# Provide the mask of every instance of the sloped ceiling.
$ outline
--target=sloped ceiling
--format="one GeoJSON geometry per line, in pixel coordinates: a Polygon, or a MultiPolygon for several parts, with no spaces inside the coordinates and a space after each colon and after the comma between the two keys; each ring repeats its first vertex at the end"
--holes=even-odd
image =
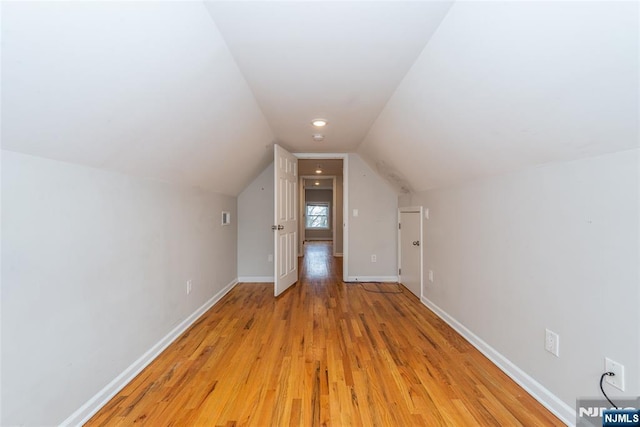
{"type": "Polygon", "coordinates": [[[268,163],[275,138],[225,43],[202,2],[97,2],[63,1],[59,2],[2,2],[2,147],[9,150],[166,181],[197,186],[225,194],[237,194],[268,163]]]}
{"type": "Polygon", "coordinates": [[[420,3],[298,2],[163,2],[64,1],[60,2],[3,2],[2,27],[2,145],[4,149],[161,180],[197,186],[235,196],[269,161],[275,141],[294,151],[354,151],[446,12],[451,2],[420,3]],[[324,145],[312,145],[310,119],[322,115],[330,120],[324,145]]]}
{"type": "Polygon", "coordinates": [[[167,181],[186,184],[235,195],[269,163],[274,141],[298,152],[359,152],[401,191],[419,191],[506,172],[541,163],[573,159],[638,147],[638,2],[580,2],[452,1],[305,2],[111,1],[2,2],[2,10],[2,148],[39,156],[167,181]],[[329,119],[323,143],[313,143],[311,119],[320,116],[329,119]]]}
{"type": "Polygon", "coordinates": [[[282,145],[299,152],[350,152],[355,151],[389,98],[439,25],[451,5],[452,1],[327,1],[307,2],[251,1],[245,2],[213,1],[206,4],[277,137],[282,145]],[[310,122],[317,117],[327,118],[330,125],[320,131],[314,129],[310,122]],[[315,131],[325,135],[323,143],[314,143],[311,136],[315,131]]]}
{"type": "Polygon", "coordinates": [[[535,165],[558,161],[567,161],[612,152],[637,148],[639,144],[639,17],[638,2],[460,2],[455,4],[390,100],[360,147],[359,152],[391,181],[412,192],[453,185],[483,177],[507,173],[535,165]]]}

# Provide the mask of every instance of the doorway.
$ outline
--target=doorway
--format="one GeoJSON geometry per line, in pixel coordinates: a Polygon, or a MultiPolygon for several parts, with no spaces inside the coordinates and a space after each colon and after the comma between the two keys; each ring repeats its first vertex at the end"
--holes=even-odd
{"type": "Polygon", "coordinates": [[[343,159],[298,159],[298,165],[300,173],[299,214],[300,219],[299,228],[300,241],[298,251],[299,256],[303,255],[303,243],[311,241],[332,241],[332,256],[343,256],[344,228],[344,198],[343,159]]]}
{"type": "Polygon", "coordinates": [[[414,207],[400,208],[398,214],[399,223],[398,232],[398,253],[399,281],[408,289],[420,299],[422,299],[423,285],[423,244],[422,240],[423,230],[422,216],[423,208],[421,207],[414,207]]]}
{"type": "Polygon", "coordinates": [[[336,216],[334,193],[335,177],[325,177],[319,178],[311,176],[302,176],[303,190],[300,201],[301,220],[304,226],[301,235],[303,243],[315,241],[329,241],[333,243],[337,231],[336,216]]]}
{"type": "MultiPolygon", "coordinates": [[[[299,176],[309,175],[314,176],[325,174],[336,177],[333,191],[334,203],[332,209],[334,213],[335,233],[332,248],[332,256],[342,257],[341,269],[340,274],[344,281],[349,275],[349,218],[346,214],[349,210],[349,155],[345,153],[293,153],[298,159],[298,166],[299,176]],[[323,172],[318,175],[317,170],[321,170],[323,172]]],[[[302,213],[303,187],[301,181],[298,187],[299,213],[302,213]]],[[[298,241],[298,256],[302,257],[304,253],[303,239],[301,237],[298,241]]],[[[298,236],[303,236],[302,221],[298,221],[298,236]]]]}

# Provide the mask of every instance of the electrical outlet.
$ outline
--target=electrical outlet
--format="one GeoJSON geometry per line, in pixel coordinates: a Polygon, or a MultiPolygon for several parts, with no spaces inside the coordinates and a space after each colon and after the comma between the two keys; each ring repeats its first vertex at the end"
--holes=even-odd
{"type": "Polygon", "coordinates": [[[557,357],[559,357],[559,335],[556,333],[548,329],[545,329],[545,350],[551,353],[557,357]]]}
{"type": "Polygon", "coordinates": [[[186,286],[186,293],[189,294],[191,293],[192,289],[192,280],[188,280],[186,286]]]}
{"type": "Polygon", "coordinates": [[[273,262],[273,254],[269,254],[268,257],[268,262],[273,262]]]}
{"type": "Polygon", "coordinates": [[[429,270],[428,273],[428,280],[431,282],[435,281],[434,280],[434,275],[432,270],[429,270]]]}
{"type": "Polygon", "coordinates": [[[624,366],[619,363],[612,360],[608,358],[605,358],[605,372],[612,372],[616,375],[612,376],[605,376],[605,382],[617,388],[622,391],[625,391],[625,387],[624,366]]]}
{"type": "Polygon", "coordinates": [[[371,255],[371,261],[372,263],[376,263],[377,261],[377,256],[375,255],[371,255]]]}
{"type": "Polygon", "coordinates": [[[428,209],[427,207],[424,211],[425,219],[430,219],[429,207],[428,209]]]}

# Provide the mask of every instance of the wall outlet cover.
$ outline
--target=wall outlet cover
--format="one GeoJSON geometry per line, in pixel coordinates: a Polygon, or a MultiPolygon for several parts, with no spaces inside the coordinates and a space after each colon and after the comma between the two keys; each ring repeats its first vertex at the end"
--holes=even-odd
{"type": "Polygon", "coordinates": [[[605,372],[612,372],[616,375],[612,376],[605,376],[605,382],[622,391],[625,391],[625,382],[624,367],[623,365],[608,358],[605,358],[605,372]]]}
{"type": "Polygon", "coordinates": [[[545,329],[545,350],[551,353],[557,357],[559,357],[559,335],[556,333],[548,329],[545,329]]]}

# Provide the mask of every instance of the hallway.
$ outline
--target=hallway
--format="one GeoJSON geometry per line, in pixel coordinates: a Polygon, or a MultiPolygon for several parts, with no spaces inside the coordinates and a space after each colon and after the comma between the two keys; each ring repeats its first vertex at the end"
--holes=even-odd
{"type": "Polygon", "coordinates": [[[332,256],[333,250],[333,244],[329,241],[308,241],[303,244],[304,250],[304,256],[299,259],[299,280],[303,283],[315,280],[330,280],[341,281],[342,275],[342,258],[337,258],[332,256]]]}
{"type": "Polygon", "coordinates": [[[305,256],[300,259],[300,282],[275,299],[271,283],[240,283],[103,408],[87,425],[92,426],[123,424],[223,426],[242,425],[271,426],[369,425],[386,426],[470,426],[560,426],[559,421],[407,291],[398,294],[396,284],[344,284],[341,280],[342,259],[331,256],[331,243],[315,242],[305,245],[305,256]]]}

